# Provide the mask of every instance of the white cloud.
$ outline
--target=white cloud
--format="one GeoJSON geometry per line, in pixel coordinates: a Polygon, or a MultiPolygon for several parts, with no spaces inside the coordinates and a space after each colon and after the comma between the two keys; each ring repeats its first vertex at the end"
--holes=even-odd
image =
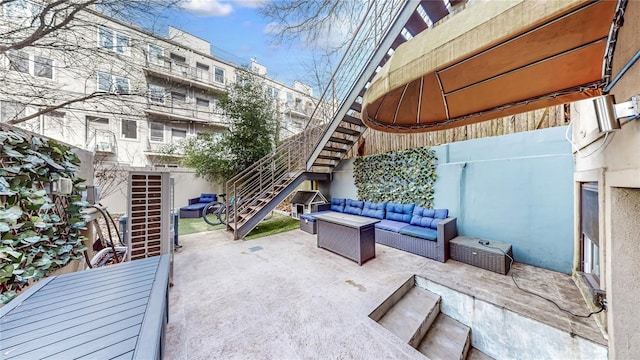
{"type": "Polygon", "coordinates": [[[204,16],[227,16],[232,12],[233,8],[231,4],[225,3],[218,0],[187,0],[182,3],[182,8],[188,11],[197,15],[204,16]]]}
{"type": "Polygon", "coordinates": [[[226,16],[232,13],[235,7],[257,8],[263,5],[267,0],[233,0],[229,1],[215,0],[184,0],[182,4],[182,8],[197,15],[204,16],[226,16]]]}

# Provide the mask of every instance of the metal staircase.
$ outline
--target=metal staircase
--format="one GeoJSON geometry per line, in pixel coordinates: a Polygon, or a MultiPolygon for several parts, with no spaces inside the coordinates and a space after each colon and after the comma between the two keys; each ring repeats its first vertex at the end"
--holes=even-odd
{"type": "Polygon", "coordinates": [[[233,204],[228,204],[227,214],[233,214],[233,221],[229,223],[229,229],[233,231],[235,239],[241,239],[253,229],[256,225],[305,180],[329,180],[333,170],[357,141],[366,129],[360,118],[362,96],[376,72],[390,57],[393,49],[408,39],[403,32],[414,35],[428,28],[428,22],[421,13],[425,13],[433,24],[449,13],[446,6],[442,1],[392,0],[376,0],[369,2],[360,23],[335,71],[329,84],[324,90],[304,131],[290,138],[265,157],[235,176],[226,183],[226,192],[229,199],[234,198],[233,204]],[[323,110],[330,104],[340,103],[331,116],[322,116],[323,110]]]}

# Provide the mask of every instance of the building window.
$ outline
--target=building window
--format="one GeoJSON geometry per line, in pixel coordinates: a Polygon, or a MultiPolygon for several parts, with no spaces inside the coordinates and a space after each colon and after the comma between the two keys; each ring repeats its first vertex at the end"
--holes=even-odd
{"type": "Polygon", "coordinates": [[[13,101],[0,101],[0,122],[5,122],[9,120],[20,118],[26,115],[26,106],[25,104],[13,101]]]}
{"type": "Polygon", "coordinates": [[[106,73],[98,72],[97,75],[97,87],[98,91],[100,91],[118,94],[130,94],[130,83],[128,78],[121,77],[106,73]]]}
{"type": "Polygon", "coordinates": [[[163,65],[163,61],[162,58],[164,55],[164,49],[161,47],[152,44],[148,44],[148,61],[151,63],[159,65],[163,65]]]}
{"type": "Polygon", "coordinates": [[[9,69],[12,70],[24,73],[29,73],[29,54],[24,51],[11,51],[6,54],[9,60],[9,69]]]}
{"type": "Polygon", "coordinates": [[[172,142],[175,142],[180,140],[186,137],[187,133],[187,131],[186,130],[178,129],[173,129],[171,130],[172,142]]]}
{"type": "Polygon", "coordinates": [[[294,105],[294,98],[293,94],[289,93],[286,93],[287,99],[287,104],[289,107],[293,107],[294,105]]]}
{"type": "Polygon", "coordinates": [[[157,85],[149,84],[149,99],[151,102],[163,104],[165,103],[165,91],[164,87],[157,85]]]}
{"type": "Polygon", "coordinates": [[[268,88],[268,92],[270,96],[274,99],[277,99],[279,96],[279,90],[273,87],[269,86],[268,88]]]}
{"type": "Polygon", "coordinates": [[[215,81],[219,83],[225,83],[225,73],[224,69],[216,67],[215,70],[215,81]]]}
{"type": "Polygon", "coordinates": [[[591,274],[591,278],[599,285],[600,267],[599,221],[598,183],[582,183],[581,188],[580,228],[581,252],[581,271],[587,274],[591,274]]]}
{"type": "Polygon", "coordinates": [[[149,122],[149,137],[150,141],[157,142],[164,142],[164,124],[161,123],[149,122]]]}
{"type": "Polygon", "coordinates": [[[107,125],[109,124],[109,120],[110,119],[106,118],[91,116],[86,116],[86,119],[88,123],[93,124],[98,124],[107,125]]]}
{"type": "Polygon", "coordinates": [[[53,79],[53,60],[40,56],[35,56],[34,63],[34,75],[38,77],[48,78],[49,79],[53,79]]]}
{"type": "Polygon", "coordinates": [[[196,98],[196,105],[200,107],[209,107],[209,100],[198,98],[196,98]]]}
{"type": "Polygon", "coordinates": [[[121,132],[122,138],[127,139],[137,139],[137,122],[134,120],[128,120],[124,119],[122,120],[121,121],[121,132]]]}
{"type": "Polygon", "coordinates": [[[197,68],[204,71],[209,71],[209,66],[205,64],[199,63],[201,62],[196,62],[196,68],[197,68]]]}
{"type": "Polygon", "coordinates": [[[174,53],[170,53],[170,57],[174,62],[178,63],[182,63],[182,64],[186,63],[186,59],[185,57],[174,53]]]}
{"type": "MultiPolygon", "coordinates": [[[[32,2],[24,0],[15,0],[11,1],[1,1],[0,4],[4,4],[5,16],[10,20],[14,22],[18,22],[24,25],[39,26],[40,22],[39,16],[44,9],[42,5],[32,2]]],[[[45,23],[50,24],[52,20],[52,15],[50,12],[45,15],[45,23]]]]}
{"type": "Polygon", "coordinates": [[[186,102],[186,96],[184,93],[176,92],[171,92],[171,97],[172,101],[182,102],[186,102]]]}
{"type": "Polygon", "coordinates": [[[117,53],[129,55],[130,53],[130,38],[128,35],[114,31],[110,29],[99,27],[98,30],[98,43],[99,47],[113,51],[117,52],[117,53]]]}

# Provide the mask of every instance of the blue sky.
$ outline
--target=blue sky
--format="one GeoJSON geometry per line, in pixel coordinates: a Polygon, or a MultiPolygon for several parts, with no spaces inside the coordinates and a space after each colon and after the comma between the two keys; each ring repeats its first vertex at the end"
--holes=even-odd
{"type": "Polygon", "coordinates": [[[171,25],[193,34],[208,41],[214,46],[239,57],[248,63],[253,56],[261,64],[267,66],[269,76],[288,85],[292,85],[294,80],[304,81],[305,73],[303,63],[311,58],[311,53],[309,49],[304,49],[299,45],[283,45],[278,47],[271,42],[271,37],[268,33],[269,21],[263,18],[257,11],[258,1],[248,0],[186,0],[183,10],[179,11],[166,20],[171,25]]]}

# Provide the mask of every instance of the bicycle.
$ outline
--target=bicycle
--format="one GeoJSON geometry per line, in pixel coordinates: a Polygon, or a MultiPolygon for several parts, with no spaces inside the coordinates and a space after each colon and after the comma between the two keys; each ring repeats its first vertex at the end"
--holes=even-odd
{"type": "MultiPolygon", "coordinates": [[[[226,193],[218,194],[218,198],[222,198],[222,202],[218,201],[213,201],[206,205],[202,212],[202,216],[204,221],[208,224],[213,226],[221,224],[227,224],[227,220],[229,217],[227,213],[226,193]]],[[[232,198],[230,205],[231,221],[233,221],[233,205],[236,198],[232,198]]]]}

